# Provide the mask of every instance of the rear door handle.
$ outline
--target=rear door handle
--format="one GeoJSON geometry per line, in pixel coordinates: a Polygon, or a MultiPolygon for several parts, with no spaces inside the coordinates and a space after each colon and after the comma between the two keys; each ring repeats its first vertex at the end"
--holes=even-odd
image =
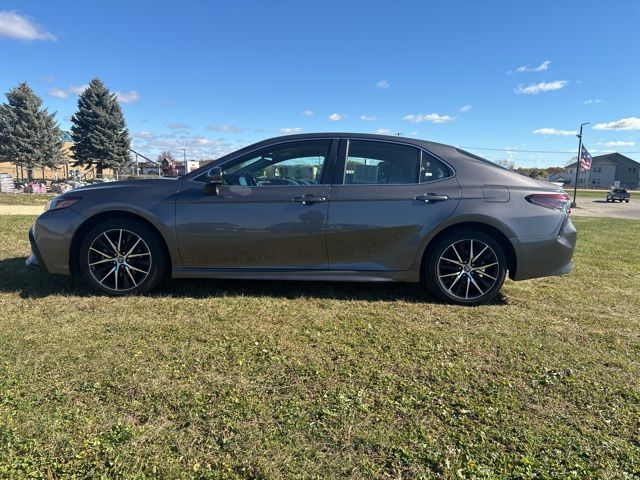
{"type": "Polygon", "coordinates": [[[290,199],[294,202],[301,203],[305,205],[311,205],[315,203],[323,202],[327,202],[327,198],[322,196],[317,196],[309,194],[308,194],[301,196],[290,199]]]}
{"type": "Polygon", "coordinates": [[[449,200],[448,199],[450,198],[446,195],[440,195],[432,193],[429,193],[415,197],[415,200],[421,201],[426,203],[430,203],[449,200]]]}

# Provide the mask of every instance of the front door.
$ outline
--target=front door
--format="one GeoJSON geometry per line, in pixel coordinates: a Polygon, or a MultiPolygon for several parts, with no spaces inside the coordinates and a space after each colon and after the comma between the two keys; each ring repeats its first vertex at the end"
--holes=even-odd
{"type": "Polygon", "coordinates": [[[461,190],[452,170],[443,162],[427,152],[406,144],[382,141],[352,139],[342,141],[334,178],[327,227],[327,244],[330,269],[336,270],[385,271],[405,271],[410,269],[416,260],[423,241],[430,231],[453,213],[461,198],[461,190]]]}
{"type": "Polygon", "coordinates": [[[176,233],[184,268],[248,269],[328,269],[328,261],[324,231],[326,223],[330,194],[329,165],[337,149],[337,141],[329,139],[287,142],[264,148],[223,164],[223,183],[216,196],[204,193],[202,181],[186,181],[176,200],[176,233]]]}

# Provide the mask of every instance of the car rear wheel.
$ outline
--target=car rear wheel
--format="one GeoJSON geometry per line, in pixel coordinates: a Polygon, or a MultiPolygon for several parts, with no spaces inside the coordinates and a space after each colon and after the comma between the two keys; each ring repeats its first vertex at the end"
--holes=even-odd
{"type": "Polygon", "coordinates": [[[507,269],[506,256],[500,244],[491,236],[482,232],[470,230],[464,230],[449,234],[438,241],[433,248],[425,265],[426,270],[424,276],[428,287],[432,293],[442,300],[463,305],[475,305],[485,303],[494,298],[500,290],[505,280],[507,269]]]}
{"type": "Polygon", "coordinates": [[[155,232],[145,225],[130,219],[110,219],[95,226],[86,234],[81,243],[79,251],[79,268],[85,280],[98,292],[116,296],[145,293],[156,287],[164,278],[166,270],[166,261],[161,244],[155,232]]]}

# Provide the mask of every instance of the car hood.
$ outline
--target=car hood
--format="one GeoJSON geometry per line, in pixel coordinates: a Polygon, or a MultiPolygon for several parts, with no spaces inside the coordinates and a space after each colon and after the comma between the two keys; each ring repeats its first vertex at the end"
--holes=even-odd
{"type": "Polygon", "coordinates": [[[104,189],[118,189],[131,187],[132,188],[152,188],[156,187],[165,188],[167,185],[172,184],[178,185],[175,178],[160,178],[156,179],[127,180],[121,181],[96,183],[76,188],[72,191],[78,192],[82,191],[104,189]]]}

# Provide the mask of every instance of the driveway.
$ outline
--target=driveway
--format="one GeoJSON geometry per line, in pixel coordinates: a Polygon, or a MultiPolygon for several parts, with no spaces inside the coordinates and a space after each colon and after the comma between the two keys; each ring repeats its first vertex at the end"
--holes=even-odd
{"type": "Polygon", "coordinates": [[[581,216],[591,216],[640,220],[640,201],[633,199],[628,203],[623,202],[609,203],[601,199],[582,199],[578,198],[577,204],[577,208],[572,209],[572,215],[581,216]]]}
{"type": "Polygon", "coordinates": [[[28,205],[4,205],[0,204],[0,215],[38,215],[43,212],[45,207],[40,205],[28,205]]]}

